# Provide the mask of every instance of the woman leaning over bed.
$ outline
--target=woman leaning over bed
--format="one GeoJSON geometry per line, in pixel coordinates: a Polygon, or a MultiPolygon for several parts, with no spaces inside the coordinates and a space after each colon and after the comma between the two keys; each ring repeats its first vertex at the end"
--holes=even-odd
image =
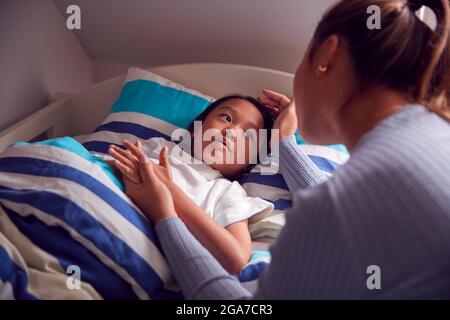
{"type": "MultiPolygon", "coordinates": [[[[450,12],[448,0],[411,1],[401,0],[353,0],[340,2],[329,10],[319,24],[306,54],[296,73],[294,84],[295,104],[278,95],[269,94],[260,100],[278,117],[275,126],[281,129],[280,168],[294,196],[294,207],[287,215],[286,224],[272,250],[272,262],[262,277],[255,299],[306,298],[450,298],[450,110],[448,104],[450,80],[449,34],[450,12]],[[314,166],[296,145],[293,135],[297,115],[299,131],[305,139],[317,144],[343,143],[351,150],[352,158],[330,179],[324,182],[314,166]],[[437,18],[437,27],[433,31],[414,14],[423,4],[432,9],[437,18]],[[369,30],[366,26],[369,5],[379,5],[382,29],[369,30]],[[378,270],[379,281],[371,282],[371,270],[378,270]]],[[[156,230],[163,249],[186,298],[191,299],[225,299],[250,298],[249,294],[234,277],[230,276],[198,242],[178,217],[169,191],[157,177],[152,163],[141,163],[146,178],[142,188],[157,199],[146,213],[156,225],[156,230]]]]}

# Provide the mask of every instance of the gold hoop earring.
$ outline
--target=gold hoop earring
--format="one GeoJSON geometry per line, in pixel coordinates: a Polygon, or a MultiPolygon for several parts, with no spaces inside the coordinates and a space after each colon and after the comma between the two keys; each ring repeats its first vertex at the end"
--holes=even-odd
{"type": "Polygon", "coordinates": [[[319,74],[323,74],[327,72],[328,68],[328,66],[326,65],[319,65],[317,69],[317,73],[319,74]]]}

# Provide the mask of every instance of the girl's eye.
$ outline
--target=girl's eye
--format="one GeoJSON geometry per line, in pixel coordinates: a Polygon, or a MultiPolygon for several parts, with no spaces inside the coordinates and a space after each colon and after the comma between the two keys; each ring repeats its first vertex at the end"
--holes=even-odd
{"type": "Polygon", "coordinates": [[[221,114],[221,117],[227,121],[227,122],[231,122],[232,120],[230,115],[226,114],[221,114]]]}

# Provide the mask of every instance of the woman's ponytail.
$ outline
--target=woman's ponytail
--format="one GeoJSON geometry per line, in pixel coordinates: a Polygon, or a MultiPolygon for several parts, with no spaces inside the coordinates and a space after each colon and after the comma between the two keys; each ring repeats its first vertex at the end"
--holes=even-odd
{"type": "Polygon", "coordinates": [[[314,35],[310,59],[319,45],[323,43],[329,36],[336,34],[344,40],[350,54],[361,83],[365,86],[383,85],[402,92],[409,96],[412,101],[422,104],[442,117],[450,121],[450,60],[449,39],[450,17],[449,0],[342,0],[329,10],[321,20],[314,35]],[[381,29],[369,29],[366,25],[368,17],[367,8],[374,5],[379,6],[381,29]],[[428,25],[416,16],[417,11],[424,6],[430,8],[436,16],[436,27],[433,31],[428,25]]]}
{"type": "Polygon", "coordinates": [[[424,70],[417,86],[417,100],[427,106],[432,111],[436,113],[450,121],[450,61],[449,40],[450,18],[450,10],[448,0],[433,0],[425,1],[421,1],[409,1],[413,3],[417,2],[430,8],[436,16],[436,29],[430,33],[430,40],[426,43],[425,60],[426,62],[424,70]]]}

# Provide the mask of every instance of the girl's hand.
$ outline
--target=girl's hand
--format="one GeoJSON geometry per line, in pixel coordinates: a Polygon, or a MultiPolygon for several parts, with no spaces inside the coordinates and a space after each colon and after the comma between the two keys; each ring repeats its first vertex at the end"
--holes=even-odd
{"type": "MultiPolygon", "coordinates": [[[[139,153],[142,152],[142,143],[138,140],[133,144],[126,140],[124,140],[124,145],[129,149],[124,150],[112,144],[107,152],[116,160],[113,162],[107,164],[113,165],[120,173],[131,181],[136,184],[142,183],[142,179],[139,172],[139,153]]],[[[153,168],[160,179],[167,183],[172,182],[172,178],[169,160],[168,159],[168,150],[166,146],[160,151],[160,165],[157,165],[153,168]]]]}
{"type": "MultiPolygon", "coordinates": [[[[137,156],[133,154],[130,150],[124,150],[112,144],[107,152],[116,160],[111,163],[122,175],[132,182],[136,184],[142,183],[139,171],[139,160],[137,156]]],[[[135,142],[135,147],[141,151],[141,143],[139,140],[135,142]]]]}
{"type": "Polygon", "coordinates": [[[295,103],[294,99],[290,99],[286,96],[271,90],[263,89],[263,97],[258,97],[258,100],[276,120],[274,124],[273,129],[279,129],[280,139],[294,134],[298,127],[298,123],[295,108],[295,103]]]}
{"type": "MultiPolygon", "coordinates": [[[[160,153],[159,158],[159,165],[154,165],[153,167],[155,172],[159,179],[166,183],[166,186],[173,181],[172,176],[170,164],[168,157],[168,147],[163,147],[160,153]]],[[[135,158],[135,159],[139,159],[140,153],[143,154],[140,142],[134,145],[125,139],[124,144],[135,158]]]]}
{"type": "Polygon", "coordinates": [[[138,168],[139,174],[143,183],[135,184],[126,177],[124,177],[124,182],[126,190],[126,193],[133,202],[137,205],[153,224],[157,224],[163,218],[171,216],[177,216],[174,205],[173,199],[171,193],[165,183],[157,175],[155,169],[158,165],[154,164],[147,158],[140,148],[137,153],[138,157],[138,168]]]}

